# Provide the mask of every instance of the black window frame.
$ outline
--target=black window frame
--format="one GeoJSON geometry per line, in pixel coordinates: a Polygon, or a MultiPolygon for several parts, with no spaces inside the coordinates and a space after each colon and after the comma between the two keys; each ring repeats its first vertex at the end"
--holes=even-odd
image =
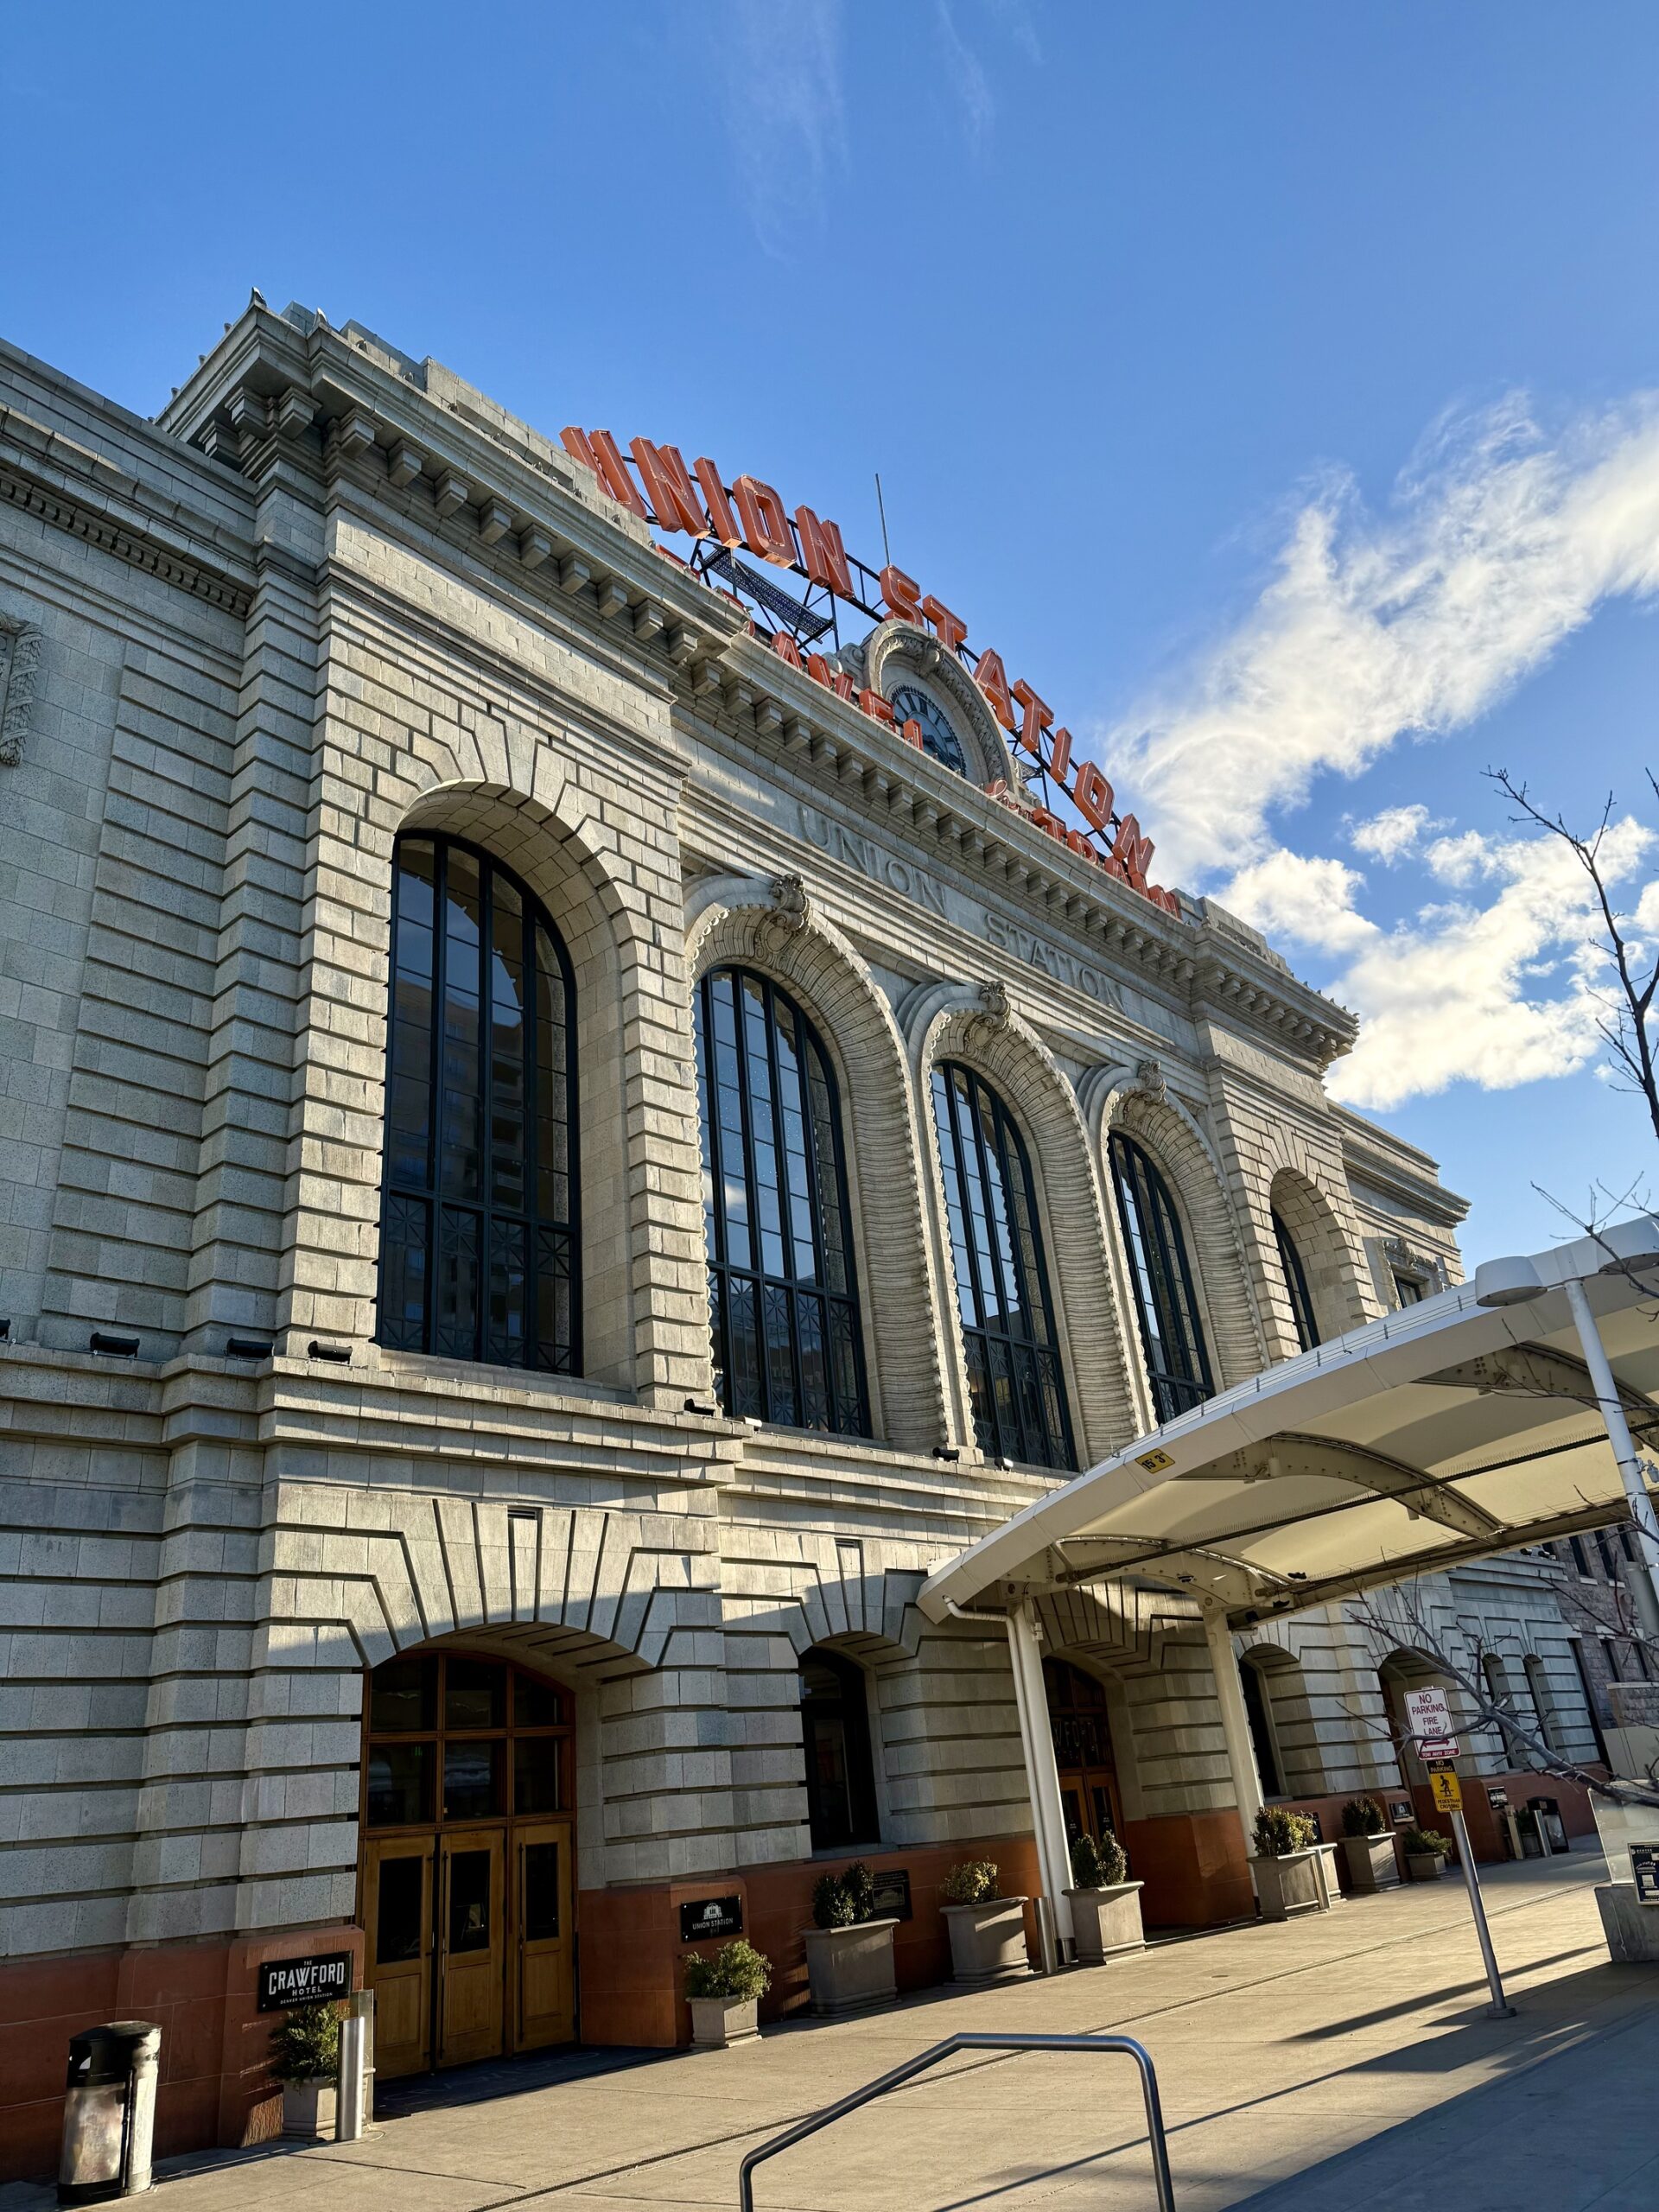
{"type": "Polygon", "coordinates": [[[569,955],[556,925],[519,876],[482,847],[441,832],[416,831],[398,836],[392,863],[385,1106],[377,1297],[377,1340],[390,1348],[480,1364],[567,1375],[582,1373],[581,1210],[576,996],[569,955]],[[464,854],[478,868],[479,980],[476,1057],[479,1192],[472,1198],[444,1188],[449,1109],[443,1058],[450,944],[444,908],[452,854],[464,854]],[[415,845],[431,848],[432,945],[430,956],[424,1178],[419,1184],[399,1175],[395,1118],[400,1024],[398,981],[406,853],[415,845]],[[495,1123],[499,1105],[493,1077],[496,880],[517,896],[522,918],[522,1091],[518,1160],[521,1202],[515,1206],[499,1194],[495,1123]],[[541,1096],[538,937],[544,937],[554,958],[562,996],[563,1065],[552,1072],[563,1107],[565,1212],[543,1213],[538,1187],[543,1170],[536,1154],[541,1096]],[[474,1309],[470,1331],[445,1322],[440,1309],[446,1234],[462,1226],[445,1217],[469,1217],[477,1239],[474,1309]],[[494,1313],[497,1267],[514,1264],[510,1230],[518,1231],[523,1274],[522,1332],[517,1354],[509,1326],[494,1313]],[[420,1322],[396,1316],[391,1302],[397,1278],[395,1255],[423,1251],[420,1322]],[[550,1290],[556,1328],[543,1335],[537,1325],[540,1292],[550,1290]],[[424,1211],[425,1245],[410,1241],[410,1208],[424,1211]],[[557,1328],[560,1287],[568,1324],[562,1336],[557,1328]]]}
{"type": "Polygon", "coordinates": [[[1300,1253],[1292,1232],[1276,1209],[1272,1209],[1271,1217],[1281,1274],[1289,1301],[1300,1351],[1305,1353],[1319,1347],[1322,1341],[1300,1253]]]}
{"type": "Polygon", "coordinates": [[[947,1231],[976,1441],[988,1456],[1069,1472],[1077,1467],[1077,1449],[1029,1150],[1017,1122],[995,1087],[963,1062],[943,1059],[933,1067],[931,1086],[937,1148],[944,1185],[947,1231]],[[983,1240],[968,1232],[975,1197],[980,1201],[976,1217],[995,1232],[983,1240]],[[1013,1198],[1013,1209],[996,1210],[999,1194],[1013,1198]],[[984,1281],[988,1261],[994,1282],[984,1281]]]}
{"type": "Polygon", "coordinates": [[[834,1063],[817,1029],[789,992],[760,970],[727,963],[706,972],[696,987],[695,1024],[706,1255],[716,1396],[727,1414],[804,1431],[869,1439],[873,1433],[842,1111],[834,1063]],[[772,1154],[782,1173],[776,1230],[784,1268],[767,1268],[748,1009],[756,993],[762,1010],[772,1154]],[[811,1271],[799,1269],[794,1194],[788,1185],[787,1099],[777,1012],[781,1006],[795,1026],[798,1096],[806,1149],[803,1153],[811,1271]],[[745,1221],[735,1225],[728,1199],[731,1130],[725,1119],[720,1025],[721,987],[729,988],[745,1221]],[[808,1362],[815,1310],[818,1318],[823,1397],[817,1397],[808,1362]],[[785,1341],[767,1340],[766,1323],[782,1317],[785,1341]],[[832,1212],[821,1147],[828,1131],[832,1212]],[[734,1230],[748,1245],[748,1258],[733,1257],[734,1230]],[[753,1300],[753,1338],[737,1323],[753,1300]],[[838,1244],[842,1287],[832,1280],[838,1244]],[[787,1386],[778,1370],[786,1350],[787,1386]],[[822,1084],[822,1097],[814,1097],[814,1075],[822,1084]]]}
{"type": "Polygon", "coordinates": [[[1144,1147],[1125,1132],[1114,1130],[1108,1143],[1115,1197],[1134,1292],[1143,1358],[1157,1421],[1162,1426],[1214,1396],[1215,1382],[1180,1217],[1166,1179],[1144,1147]],[[1179,1366],[1154,1357],[1154,1344],[1167,1345],[1179,1356],[1179,1366]]]}

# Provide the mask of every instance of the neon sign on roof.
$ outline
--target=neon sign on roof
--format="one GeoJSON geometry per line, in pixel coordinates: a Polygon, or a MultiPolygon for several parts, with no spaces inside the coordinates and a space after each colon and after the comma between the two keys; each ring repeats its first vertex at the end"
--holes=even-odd
{"type": "MultiPolygon", "coordinates": [[[[1181,913],[1179,898],[1147,880],[1154,849],[1132,813],[1116,814],[1113,787],[1096,762],[1077,755],[1070,730],[1056,725],[1052,709],[1023,677],[1010,683],[1001,655],[994,647],[969,648],[966,621],[890,562],[875,572],[846,552],[839,526],[803,505],[790,512],[773,486],[741,474],[728,487],[713,461],[700,456],[689,470],[678,448],[637,436],[628,442],[632,469],[610,432],[569,428],[563,431],[563,444],[616,503],[659,531],[692,536],[709,552],[688,564],[706,580],[716,575],[732,597],[742,593],[777,626],[766,633],[780,656],[921,749],[921,732],[914,721],[899,725],[887,702],[812,649],[828,630],[838,636],[837,607],[842,602],[875,622],[895,617],[928,632],[967,669],[999,724],[1067,797],[1088,829],[1071,828],[1050,807],[1036,804],[1029,816],[1038,828],[1170,912],[1181,913]],[[807,581],[808,594],[798,601],[732,558],[739,547],[807,581]],[[814,594],[826,611],[814,612],[814,594]]],[[[1014,797],[998,782],[989,793],[1012,807],[1014,797]]]]}

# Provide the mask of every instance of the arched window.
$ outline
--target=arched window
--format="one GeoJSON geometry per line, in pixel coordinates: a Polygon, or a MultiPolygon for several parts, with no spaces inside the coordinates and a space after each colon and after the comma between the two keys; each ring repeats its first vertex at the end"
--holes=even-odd
{"type": "Polygon", "coordinates": [[[1319,1345],[1320,1338],[1300,1258],[1292,1234],[1276,1210],[1272,1214],[1272,1222],[1282,1277],[1292,1310],[1300,1348],[1305,1353],[1319,1345]]]}
{"type": "Polygon", "coordinates": [[[803,1656],[798,1669],[811,1845],[814,1850],[827,1851],[871,1844],[880,1840],[865,1677],[855,1663],[833,1652],[814,1649],[803,1656]]]}
{"type": "Polygon", "coordinates": [[[573,1373],[580,1370],[574,994],[567,955],[556,931],[518,878],[482,853],[452,838],[405,836],[394,854],[391,987],[378,1328],[382,1344],[457,1358],[573,1373]]]}
{"type": "Polygon", "coordinates": [[[844,1158],[834,1077],[823,1044],[793,1001],[764,976],[728,967],[703,978],[696,1006],[706,1241],[716,1390],[728,1413],[810,1429],[868,1436],[869,1424],[844,1158]]]}
{"type": "Polygon", "coordinates": [[[953,1265],[976,1438],[982,1449],[993,1456],[1055,1467],[1074,1466],[1075,1454],[1050,1300],[1031,1167],[1022,1137],[999,1096],[968,1067],[943,1062],[933,1071],[932,1094],[953,1265]]]}
{"type": "Polygon", "coordinates": [[[1161,1424],[1189,1410],[1212,1395],[1214,1387],[1179,1216],[1162,1177],[1140,1144],[1121,1133],[1111,1135],[1109,1151],[1120,1222],[1134,1279],[1141,1336],[1156,1415],[1161,1424]]]}

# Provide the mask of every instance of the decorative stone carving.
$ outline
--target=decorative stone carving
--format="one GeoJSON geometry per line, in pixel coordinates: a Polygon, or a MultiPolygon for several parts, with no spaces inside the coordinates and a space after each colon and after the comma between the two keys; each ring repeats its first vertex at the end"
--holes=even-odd
{"type": "Polygon", "coordinates": [[[970,1045],[977,1047],[1008,1031],[1013,1012],[1007,985],[999,979],[980,984],[976,990],[974,1009],[964,1027],[964,1035],[970,1045]]]}
{"type": "Polygon", "coordinates": [[[785,873],[772,879],[770,885],[771,905],[757,931],[757,938],[767,959],[776,959],[779,949],[806,927],[813,909],[801,875],[785,873]]]}
{"type": "Polygon", "coordinates": [[[11,622],[0,616],[0,766],[13,766],[21,763],[25,739],[31,726],[41,632],[37,626],[11,622]]]}
{"type": "Polygon", "coordinates": [[[1137,1062],[1135,1068],[1136,1088],[1141,1093],[1160,1104],[1167,1103],[1167,1086],[1162,1065],[1156,1058],[1148,1058],[1137,1062]]]}

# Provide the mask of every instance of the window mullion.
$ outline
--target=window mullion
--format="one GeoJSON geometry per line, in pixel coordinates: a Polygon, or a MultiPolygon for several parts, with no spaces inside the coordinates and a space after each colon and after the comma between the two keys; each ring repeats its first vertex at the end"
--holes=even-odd
{"type": "MultiPolygon", "coordinates": [[[[801,1354],[799,1318],[796,1288],[800,1278],[796,1253],[786,1125],[773,984],[764,979],[766,1054],[770,1079],[780,1230],[785,1274],[785,1301],[796,1412],[801,1426],[805,1427],[806,1402],[801,1354]]],[[[804,1084],[800,1099],[804,1143],[810,1141],[804,1084]]],[[[798,1072],[804,1048],[798,1020],[796,1039],[798,1072]]]]}
{"type": "MultiPolygon", "coordinates": [[[[993,1203],[993,1192],[987,1164],[980,1102],[982,1090],[977,1077],[969,1071],[967,1105],[985,1218],[989,1265],[996,1288],[999,1325],[995,1332],[1002,1343],[1008,1368],[1010,1397],[1018,1428],[1017,1390],[1014,1386],[1012,1342],[1008,1322],[1007,1294],[997,1240],[997,1226],[993,1203]]],[[[1005,1433],[1001,1406],[997,1395],[995,1365],[987,1344],[987,1364],[993,1426],[1000,1453],[1007,1457],[1010,1440],[1005,1433]]],[[[982,1315],[988,1338],[991,1334],[988,1313],[981,1293],[982,1315]]]]}
{"type": "Polygon", "coordinates": [[[755,1308],[755,1357],[762,1419],[770,1417],[771,1398],[765,1329],[765,1249],[753,1135],[747,1035],[748,1008],[741,971],[731,970],[734,1021],[734,1039],[744,1154],[744,1173],[751,1241],[755,1308]]]}
{"type": "MultiPolygon", "coordinates": [[[[1036,1373],[1036,1352],[1040,1341],[1037,1313],[1026,1278],[1019,1231],[1019,1215],[1013,1202],[1014,1195],[1012,1130],[999,1098],[991,1096],[993,1128],[1007,1216],[1008,1265],[1012,1271],[1018,1312],[1025,1318],[1034,1377],[1036,1373]]],[[[1031,1448],[1037,1440],[1027,1433],[1026,1410],[1022,1405],[1018,1382],[1018,1363],[1014,1357],[1015,1340],[1010,1330],[1010,1354],[1013,1404],[1027,1459],[1039,1457],[1031,1448]]],[[[1026,1212],[1034,1243],[1039,1226],[1034,1218],[1034,1194],[1024,1176],[1022,1158],[1014,1161],[1021,1173],[1017,1194],[1026,1212]]]]}

